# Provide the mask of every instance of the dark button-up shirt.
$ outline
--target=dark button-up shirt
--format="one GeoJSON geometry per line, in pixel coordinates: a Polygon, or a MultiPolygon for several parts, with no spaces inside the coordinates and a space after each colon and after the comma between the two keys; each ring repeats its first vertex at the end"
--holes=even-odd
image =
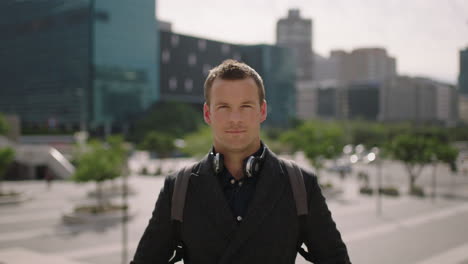
{"type": "Polygon", "coordinates": [[[231,175],[227,169],[223,169],[225,170],[220,174],[219,180],[227,202],[230,207],[233,214],[237,221],[240,222],[245,215],[247,211],[249,203],[253,197],[258,176],[254,176],[249,178],[245,177],[239,180],[237,180],[231,175]]]}
{"type": "MultiPolygon", "coordinates": [[[[227,202],[232,211],[233,215],[238,222],[241,222],[243,218],[246,214],[248,206],[254,195],[255,191],[256,184],[259,176],[254,174],[252,177],[245,177],[237,181],[225,167],[224,169],[219,175],[219,179],[222,190],[225,196],[227,202]]],[[[263,144],[253,156],[260,156],[263,149],[263,144]]]]}

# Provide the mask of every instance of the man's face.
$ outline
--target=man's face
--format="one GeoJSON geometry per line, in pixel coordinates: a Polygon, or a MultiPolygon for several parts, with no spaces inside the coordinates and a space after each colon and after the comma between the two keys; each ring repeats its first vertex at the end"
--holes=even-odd
{"type": "Polygon", "coordinates": [[[267,106],[265,101],[260,105],[257,85],[252,78],[248,78],[240,80],[225,80],[217,78],[213,82],[210,93],[210,105],[204,104],[204,116],[205,122],[211,126],[213,135],[214,144],[218,151],[245,152],[256,151],[260,138],[260,125],[266,118],[267,106]]]}

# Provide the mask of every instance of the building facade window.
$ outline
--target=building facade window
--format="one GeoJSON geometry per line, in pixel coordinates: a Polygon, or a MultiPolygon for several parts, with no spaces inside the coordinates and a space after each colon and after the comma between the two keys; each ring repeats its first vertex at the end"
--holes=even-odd
{"type": "Polygon", "coordinates": [[[201,39],[199,40],[198,41],[198,49],[201,51],[205,51],[206,49],[207,44],[206,40],[202,39],[201,39]]]}
{"type": "Polygon", "coordinates": [[[235,54],[234,52],[233,58],[234,60],[241,61],[241,59],[242,59],[240,54],[236,52],[235,54]]]}
{"type": "Polygon", "coordinates": [[[227,55],[230,51],[230,46],[227,44],[222,44],[221,49],[221,51],[223,55],[227,55]]]}
{"type": "Polygon", "coordinates": [[[171,77],[169,80],[169,88],[171,91],[175,91],[177,88],[177,79],[175,77],[171,77]]]}
{"type": "Polygon", "coordinates": [[[95,19],[98,21],[104,22],[108,22],[109,20],[109,16],[108,12],[101,10],[97,10],[95,14],[95,19]]]}
{"type": "Polygon", "coordinates": [[[190,53],[188,57],[188,63],[190,66],[194,66],[197,62],[197,58],[195,54],[191,53],[190,53]]]}
{"type": "Polygon", "coordinates": [[[191,92],[193,89],[193,80],[191,79],[186,79],[184,83],[185,91],[187,92],[191,92]]]}
{"type": "Polygon", "coordinates": [[[165,48],[162,52],[161,58],[163,63],[165,63],[165,64],[169,62],[170,60],[170,51],[166,49],[165,48]]]}
{"type": "Polygon", "coordinates": [[[177,47],[179,43],[179,36],[177,35],[172,35],[171,38],[171,43],[172,47],[177,47]]]}
{"type": "Polygon", "coordinates": [[[204,64],[203,67],[203,73],[206,77],[208,75],[210,70],[211,70],[211,65],[207,64],[204,64]]]}

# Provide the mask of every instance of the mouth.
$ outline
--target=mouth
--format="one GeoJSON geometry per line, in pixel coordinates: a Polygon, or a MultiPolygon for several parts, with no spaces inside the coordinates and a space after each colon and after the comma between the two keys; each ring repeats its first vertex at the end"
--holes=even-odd
{"type": "Polygon", "coordinates": [[[247,131],[245,130],[226,130],[228,131],[224,131],[228,134],[239,134],[244,133],[247,131]]]}

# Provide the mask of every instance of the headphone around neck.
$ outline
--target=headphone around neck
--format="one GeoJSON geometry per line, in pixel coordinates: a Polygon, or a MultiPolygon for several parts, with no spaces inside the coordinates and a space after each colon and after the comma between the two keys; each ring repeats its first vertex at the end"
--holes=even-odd
{"type": "MultiPolygon", "coordinates": [[[[259,156],[252,155],[246,158],[243,163],[243,171],[244,175],[250,178],[257,175],[260,171],[264,160],[266,151],[266,147],[261,142],[261,149],[262,147],[261,155],[259,156]]],[[[213,146],[209,156],[211,157],[213,170],[217,176],[224,170],[224,156],[220,153],[216,153],[213,146]]]]}

